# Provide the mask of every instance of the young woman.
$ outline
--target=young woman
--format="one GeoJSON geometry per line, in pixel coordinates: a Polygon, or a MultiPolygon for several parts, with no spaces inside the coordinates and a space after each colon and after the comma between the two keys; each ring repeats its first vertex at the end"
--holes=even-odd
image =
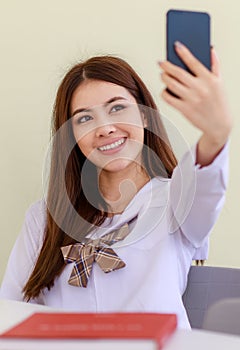
{"type": "Polygon", "coordinates": [[[50,175],[46,199],[33,204],[27,212],[23,228],[12,251],[1,287],[1,297],[35,303],[82,312],[139,311],[177,313],[179,327],[188,328],[189,324],[182,301],[182,295],[186,286],[188,272],[193,258],[201,247],[205,246],[210,232],[218,216],[223,204],[227,178],[227,144],[232,124],[223,89],[216,55],[212,50],[212,72],[208,71],[182,44],[176,42],[176,50],[193,74],[187,72],[167,61],[159,64],[162,70],[161,77],[167,88],[162,95],[163,99],[179,111],[194,125],[202,131],[202,135],[195,146],[185,154],[178,165],[156,106],[147,88],[129,65],[121,59],[109,56],[94,57],[73,67],[65,76],[58,90],[54,109],[50,175]]]}

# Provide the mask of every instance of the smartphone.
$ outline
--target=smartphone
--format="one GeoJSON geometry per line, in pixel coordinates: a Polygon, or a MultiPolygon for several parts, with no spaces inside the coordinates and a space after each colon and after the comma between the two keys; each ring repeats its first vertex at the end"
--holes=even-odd
{"type": "Polygon", "coordinates": [[[204,12],[187,11],[170,9],[167,13],[167,59],[174,64],[179,66],[183,68],[188,71],[190,71],[176,53],[174,45],[175,41],[179,41],[185,45],[199,61],[205,65],[209,70],[211,69],[210,46],[210,17],[208,13],[204,12]]]}

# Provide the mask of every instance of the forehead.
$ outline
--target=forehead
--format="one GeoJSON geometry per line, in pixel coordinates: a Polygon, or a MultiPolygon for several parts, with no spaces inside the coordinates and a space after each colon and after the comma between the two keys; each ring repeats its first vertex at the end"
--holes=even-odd
{"type": "Polygon", "coordinates": [[[121,97],[128,100],[128,101],[133,103],[136,102],[134,97],[131,95],[127,89],[119,85],[108,82],[97,80],[86,80],[74,91],[71,102],[71,113],[76,109],[82,108],[86,109],[89,108],[106,103],[109,100],[114,97],[121,97]]]}

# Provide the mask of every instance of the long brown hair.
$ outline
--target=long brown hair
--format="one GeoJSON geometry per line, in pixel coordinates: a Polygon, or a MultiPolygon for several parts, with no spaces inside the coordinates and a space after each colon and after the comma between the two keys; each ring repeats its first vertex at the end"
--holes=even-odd
{"type": "Polygon", "coordinates": [[[90,188],[94,187],[95,206],[91,204],[83,192],[81,175],[83,166],[87,160],[75,142],[70,122],[67,128],[60,128],[71,118],[70,107],[72,96],[77,87],[86,79],[91,79],[109,82],[122,86],[130,92],[139,105],[149,107],[145,115],[148,127],[144,131],[144,143],[147,147],[143,147],[143,158],[144,166],[150,177],[160,176],[171,177],[177,162],[172,150],[162,121],[157,111],[157,107],[150,93],[136,72],[122,59],[111,56],[97,56],[75,65],[64,77],[58,90],[54,107],[52,123],[52,133],[54,140],[52,147],[50,176],[47,197],[45,237],[41,250],[32,273],[23,290],[26,301],[37,297],[43,288],[51,288],[54,284],[54,280],[62,271],[64,267],[64,262],[60,248],[65,245],[74,243],[78,240],[72,237],[84,237],[89,230],[89,226],[100,225],[107,217],[106,204],[98,191],[96,170],[93,165],[87,180],[90,188]],[[76,212],[83,218],[81,228],[76,217],[76,212]],[[79,236],[74,236],[73,232],[77,232],[79,236]],[[79,232],[84,232],[80,236],[79,232]],[[67,199],[65,194],[67,191],[67,199]]]}

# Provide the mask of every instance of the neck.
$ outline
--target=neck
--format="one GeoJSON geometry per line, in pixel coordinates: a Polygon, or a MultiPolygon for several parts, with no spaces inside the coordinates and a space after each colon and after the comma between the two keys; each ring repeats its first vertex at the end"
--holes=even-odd
{"type": "Polygon", "coordinates": [[[132,199],[137,193],[146,183],[150,181],[150,177],[143,168],[136,164],[131,166],[130,166],[121,171],[117,172],[109,172],[102,170],[99,174],[99,185],[100,191],[104,199],[109,206],[109,216],[116,214],[122,213],[132,199]]]}

